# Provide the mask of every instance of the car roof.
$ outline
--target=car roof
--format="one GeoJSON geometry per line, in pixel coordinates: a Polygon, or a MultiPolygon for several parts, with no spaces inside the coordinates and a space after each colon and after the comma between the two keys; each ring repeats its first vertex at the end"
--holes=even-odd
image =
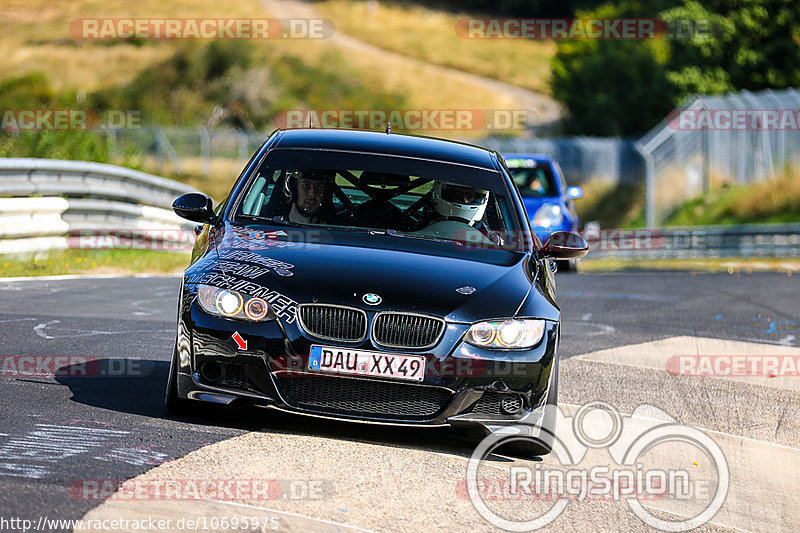
{"type": "Polygon", "coordinates": [[[538,162],[552,162],[554,158],[552,155],[546,154],[522,153],[503,153],[502,156],[504,160],[509,159],[530,159],[535,160],[538,162]]]}
{"type": "Polygon", "coordinates": [[[311,128],[278,130],[272,148],[277,149],[322,149],[386,154],[462,164],[497,171],[493,155],[495,152],[485,148],[455,141],[420,136],[359,130],[311,128]]]}

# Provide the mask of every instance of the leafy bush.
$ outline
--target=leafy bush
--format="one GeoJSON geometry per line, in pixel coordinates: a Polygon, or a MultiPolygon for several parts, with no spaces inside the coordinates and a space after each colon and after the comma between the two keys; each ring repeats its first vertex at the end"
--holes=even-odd
{"type": "Polygon", "coordinates": [[[569,133],[602,135],[638,135],[651,128],[686,97],[694,93],[717,94],[728,91],[782,88],[800,85],[800,31],[796,28],[800,15],[800,3],[781,0],[742,0],[734,3],[723,0],[709,0],[701,4],[693,0],[664,0],[646,5],[635,0],[621,0],[578,15],[588,18],[625,17],[661,18],[674,27],[680,20],[692,24],[695,31],[683,38],[630,41],[560,41],[553,61],[554,93],[568,108],[570,117],[566,124],[569,133]]]}
{"type": "Polygon", "coordinates": [[[105,135],[96,132],[74,131],[58,131],[46,130],[44,131],[27,131],[11,133],[5,132],[0,134],[0,157],[30,157],[56,159],[77,160],[100,162],[109,162],[108,148],[105,135]]]}

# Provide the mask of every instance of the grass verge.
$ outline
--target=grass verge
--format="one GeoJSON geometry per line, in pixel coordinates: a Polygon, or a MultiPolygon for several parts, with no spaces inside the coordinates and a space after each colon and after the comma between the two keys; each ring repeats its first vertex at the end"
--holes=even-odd
{"type": "Polygon", "coordinates": [[[638,227],[644,224],[644,189],[643,184],[609,184],[597,181],[591,181],[581,185],[584,191],[583,198],[576,200],[575,207],[582,225],[595,220],[600,223],[601,228],[621,228],[638,227]]]}
{"type": "Polygon", "coordinates": [[[0,255],[0,277],[45,276],[75,274],[138,274],[142,273],[157,274],[174,274],[182,272],[188,265],[191,257],[190,253],[147,250],[66,250],[58,251],[39,252],[31,255],[0,255]]]}
{"type": "Polygon", "coordinates": [[[670,226],[758,223],[781,223],[800,222],[800,178],[797,172],[790,171],[783,175],[760,183],[748,185],[730,185],[715,189],[701,196],[683,203],[668,218],[665,225],[670,226]]]}
{"type": "MultiPolygon", "coordinates": [[[[800,223],[800,172],[789,170],[785,174],[763,182],[746,185],[727,184],[717,187],[701,196],[680,203],[661,226],[694,226],[769,223],[800,223]]],[[[592,221],[599,221],[602,228],[633,228],[645,226],[644,199],[644,184],[630,185],[626,184],[610,185],[595,181],[583,184],[584,197],[576,202],[576,208],[582,224],[592,221]]]]}
{"type": "Polygon", "coordinates": [[[495,79],[545,94],[550,94],[551,71],[550,61],[555,52],[555,44],[550,41],[539,41],[519,39],[465,39],[456,32],[456,22],[469,16],[430,9],[414,3],[392,1],[370,2],[355,2],[343,0],[327,0],[313,4],[316,10],[323,16],[331,19],[342,32],[381,48],[420,59],[424,61],[495,79]]]}

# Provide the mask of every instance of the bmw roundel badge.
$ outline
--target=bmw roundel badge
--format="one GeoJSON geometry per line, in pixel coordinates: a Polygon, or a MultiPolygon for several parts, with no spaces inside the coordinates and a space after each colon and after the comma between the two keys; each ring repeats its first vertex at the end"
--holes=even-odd
{"type": "Polygon", "coordinates": [[[362,300],[369,305],[377,305],[382,302],[382,298],[378,294],[372,293],[368,293],[363,296],[362,300]]]}

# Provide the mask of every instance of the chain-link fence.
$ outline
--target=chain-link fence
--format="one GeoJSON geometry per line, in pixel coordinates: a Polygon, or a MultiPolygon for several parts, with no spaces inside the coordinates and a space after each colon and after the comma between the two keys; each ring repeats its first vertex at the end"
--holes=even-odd
{"type": "Polygon", "coordinates": [[[108,130],[108,137],[110,157],[114,160],[124,159],[126,155],[139,158],[143,167],[160,175],[189,173],[207,176],[212,175],[238,175],[255,150],[263,143],[268,134],[264,133],[247,133],[240,130],[228,129],[208,129],[202,128],[149,128],[108,130]]]}
{"type": "Polygon", "coordinates": [[[635,144],[645,163],[646,195],[646,220],[648,227],[653,227],[663,222],[674,208],[682,202],[725,183],[744,184],[754,183],[778,176],[796,174],[800,168],[800,91],[792,89],[754,93],[746,91],[718,96],[693,96],[635,144]]]}
{"type": "Polygon", "coordinates": [[[622,183],[634,183],[640,180],[643,172],[643,165],[640,157],[637,153],[633,141],[615,138],[568,137],[566,138],[543,138],[539,139],[521,138],[487,138],[479,144],[501,152],[528,153],[535,153],[551,155],[558,161],[569,184],[580,184],[596,180],[611,184],[622,183]]]}
{"type": "MultiPolygon", "coordinates": [[[[135,154],[145,159],[145,168],[159,174],[164,172],[189,173],[208,175],[219,172],[238,174],[251,155],[266,138],[269,133],[246,133],[238,130],[195,128],[143,128],[123,130],[108,131],[112,158],[116,159],[125,154],[135,154]]],[[[575,137],[571,138],[489,138],[473,142],[502,152],[537,153],[552,155],[559,161],[569,183],[581,184],[591,180],[600,180],[607,183],[631,183],[641,179],[643,168],[640,156],[636,152],[633,141],[610,138],[575,137]]]]}

